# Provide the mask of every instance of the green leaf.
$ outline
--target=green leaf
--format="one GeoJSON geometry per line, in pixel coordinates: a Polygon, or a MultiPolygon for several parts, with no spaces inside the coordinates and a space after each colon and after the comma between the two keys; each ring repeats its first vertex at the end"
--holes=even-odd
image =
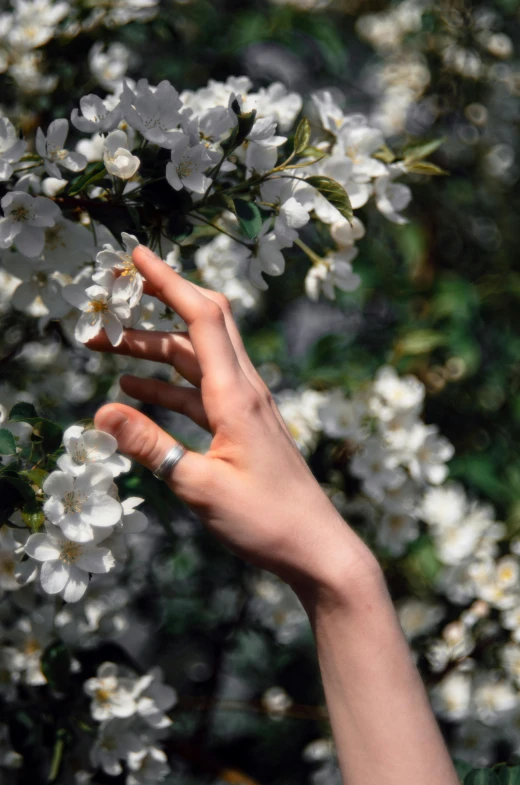
{"type": "Polygon", "coordinates": [[[520,766],[512,767],[504,766],[496,772],[498,780],[499,785],[520,785],[520,766]]]}
{"type": "Polygon", "coordinates": [[[405,164],[411,163],[415,161],[419,161],[427,157],[437,150],[444,142],[444,138],[439,138],[441,139],[432,140],[428,142],[412,146],[405,148],[403,155],[405,164]]]}
{"type": "Polygon", "coordinates": [[[309,121],[306,117],[303,117],[296,130],[294,140],[294,153],[298,155],[302,154],[306,149],[309,143],[311,132],[311,127],[309,121]]]}
{"type": "Polygon", "coordinates": [[[499,781],[495,772],[490,769],[480,769],[469,772],[464,779],[464,785],[499,785],[499,781]]]}
{"type": "Polygon", "coordinates": [[[9,422],[15,422],[24,421],[28,422],[32,419],[38,417],[37,411],[31,403],[23,402],[19,402],[12,407],[9,413],[9,422]]]}
{"type": "Polygon", "coordinates": [[[409,332],[401,337],[398,341],[395,347],[395,352],[399,355],[403,356],[412,355],[417,355],[429,352],[441,345],[445,343],[445,337],[440,333],[427,329],[417,329],[409,332]]]}
{"type": "Polygon", "coordinates": [[[41,663],[41,668],[50,686],[61,691],[66,691],[70,683],[70,666],[71,660],[68,648],[61,642],[55,642],[47,647],[42,656],[41,663]]]}
{"type": "MultiPolygon", "coordinates": [[[[262,226],[262,217],[259,209],[255,203],[238,198],[230,200],[233,204],[233,211],[238,219],[240,227],[243,232],[249,239],[254,240],[258,235],[262,226]]],[[[230,209],[232,209],[230,204],[230,209]]]]}
{"type": "Polygon", "coordinates": [[[107,172],[106,168],[102,162],[96,162],[88,165],[82,175],[74,178],[69,184],[67,191],[68,196],[73,196],[81,192],[85,188],[103,178],[107,172]]]}
{"type": "Polygon", "coordinates": [[[61,427],[52,421],[44,419],[37,419],[33,427],[33,432],[32,441],[41,442],[45,452],[54,452],[61,446],[63,431],[61,427]]]}
{"type": "Polygon", "coordinates": [[[395,161],[396,157],[392,150],[385,144],[372,156],[383,162],[389,164],[393,163],[395,161]]]}
{"type": "Polygon", "coordinates": [[[472,771],[472,766],[465,761],[461,760],[454,760],[454,765],[460,780],[462,784],[466,775],[472,771]]]}
{"type": "Polygon", "coordinates": [[[340,213],[346,219],[351,223],[353,216],[353,212],[349,197],[346,191],[341,185],[331,178],[319,175],[306,177],[306,182],[318,190],[320,194],[326,198],[340,213]]]}
{"type": "Polygon", "coordinates": [[[21,516],[26,526],[30,529],[32,533],[37,533],[42,527],[45,520],[45,516],[40,506],[36,503],[29,503],[22,508],[21,516]]]}
{"type": "Polygon", "coordinates": [[[16,442],[14,437],[12,433],[7,429],[2,428],[0,431],[0,454],[5,455],[14,455],[16,452],[16,442]]]}
{"type": "Polygon", "coordinates": [[[408,164],[405,161],[406,167],[408,172],[415,174],[431,176],[442,176],[450,174],[431,162],[419,161],[408,164]]]}
{"type": "Polygon", "coordinates": [[[30,469],[28,470],[22,470],[19,475],[26,478],[33,484],[41,488],[45,480],[49,473],[43,469],[30,469]]]}

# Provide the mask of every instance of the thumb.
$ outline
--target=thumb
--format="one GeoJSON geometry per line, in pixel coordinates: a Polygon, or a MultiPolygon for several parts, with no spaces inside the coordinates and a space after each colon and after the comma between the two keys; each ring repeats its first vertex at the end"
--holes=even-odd
{"type": "MultiPolygon", "coordinates": [[[[94,421],[96,428],[109,433],[117,439],[119,451],[153,471],[157,469],[168,453],[178,442],[150,419],[134,408],[121,404],[109,404],[104,406],[96,413],[94,421]]],[[[192,451],[187,451],[165,479],[169,487],[182,499],[189,504],[200,505],[203,501],[202,495],[208,487],[210,459],[192,451]]]]}

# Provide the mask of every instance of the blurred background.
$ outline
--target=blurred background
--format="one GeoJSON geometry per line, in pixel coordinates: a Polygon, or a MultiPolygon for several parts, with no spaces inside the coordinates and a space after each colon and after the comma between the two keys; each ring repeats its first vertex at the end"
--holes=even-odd
{"type": "MultiPolygon", "coordinates": [[[[310,302],[303,289],[308,265],[298,248],[291,250],[285,275],[271,280],[259,306],[241,315],[241,329],[251,356],[275,391],[303,386],[322,391],[338,386],[351,395],[389,362],[402,374],[415,374],[426,387],[425,422],[434,423],[455,447],[449,478],[463,484],[470,498],[493,505],[497,520],[505,524],[504,553],[520,531],[520,139],[520,4],[517,0],[463,1],[305,0],[258,2],[143,0],[125,3],[86,0],[68,3],[68,26],[15,63],[7,50],[0,85],[2,105],[13,107],[26,134],[60,116],[68,117],[82,94],[111,89],[122,78],[168,79],[179,91],[246,74],[256,89],[278,81],[307,99],[311,92],[327,88],[347,113],[360,112],[383,131],[392,150],[400,151],[419,140],[444,140],[429,158],[448,175],[407,178],[414,195],[403,225],[392,224],[371,208],[357,212],[367,229],[353,265],[363,282],[355,293],[338,292],[336,301],[310,302]]],[[[93,663],[127,655],[144,666],[158,662],[179,695],[172,736],[167,743],[176,784],[219,782],[282,785],[339,783],[311,635],[303,613],[284,586],[252,571],[209,538],[186,509],[181,509],[154,479],[138,468],[120,481],[125,492],[145,496],[156,525],[134,558],[130,589],[134,598],[132,631],[83,655],[93,663]]],[[[0,349],[5,397],[23,389],[64,425],[91,415],[109,397],[117,396],[117,375],[127,367],[123,359],[93,357],[82,347],[68,347],[55,323],[45,325],[9,307],[11,292],[6,277],[2,302],[0,349]]],[[[438,606],[440,562],[426,533],[400,554],[376,545],[395,600],[413,614],[413,600],[419,600],[417,634],[409,630],[419,666],[432,690],[441,678],[425,655],[432,634],[459,618],[461,608],[441,600],[443,610],[422,627],[426,611],[438,606]]],[[[454,754],[477,766],[517,757],[520,752],[519,712],[500,715],[499,699],[493,695],[493,719],[486,723],[483,711],[439,712],[454,754]]],[[[322,438],[309,458],[316,477],[346,505],[359,498],[359,481],[348,473],[343,445],[322,438]]],[[[495,648],[504,644],[504,631],[490,612],[482,644],[453,655],[450,668],[469,657],[499,681],[503,676],[495,648]]],[[[172,415],[144,408],[175,434],[203,448],[205,439],[172,415]]],[[[364,509],[360,503],[346,515],[365,537],[364,509]]],[[[118,782],[99,771],[94,782],[118,782]]],[[[313,108],[307,101],[302,112],[312,118],[313,108]]],[[[2,61],[2,19],[0,15],[0,65],[2,61]]]]}

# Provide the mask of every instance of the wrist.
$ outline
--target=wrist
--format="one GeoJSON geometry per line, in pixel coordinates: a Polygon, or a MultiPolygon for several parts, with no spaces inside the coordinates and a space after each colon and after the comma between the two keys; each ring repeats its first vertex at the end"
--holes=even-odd
{"type": "Polygon", "coordinates": [[[320,528],[324,535],[319,547],[309,561],[309,566],[304,576],[289,582],[309,615],[314,614],[317,608],[331,609],[336,607],[353,608],[363,605],[373,597],[376,601],[388,593],[382,569],[373,553],[340,516],[334,509],[335,520],[330,520],[330,526],[324,525],[320,528]]]}

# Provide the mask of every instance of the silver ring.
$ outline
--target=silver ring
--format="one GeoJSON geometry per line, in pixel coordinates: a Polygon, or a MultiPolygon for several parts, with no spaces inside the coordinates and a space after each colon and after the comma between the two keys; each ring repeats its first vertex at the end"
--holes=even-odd
{"type": "Polygon", "coordinates": [[[172,470],[184,455],[186,451],[182,445],[177,444],[170,449],[161,463],[153,473],[154,476],[161,480],[165,480],[172,470]]]}

